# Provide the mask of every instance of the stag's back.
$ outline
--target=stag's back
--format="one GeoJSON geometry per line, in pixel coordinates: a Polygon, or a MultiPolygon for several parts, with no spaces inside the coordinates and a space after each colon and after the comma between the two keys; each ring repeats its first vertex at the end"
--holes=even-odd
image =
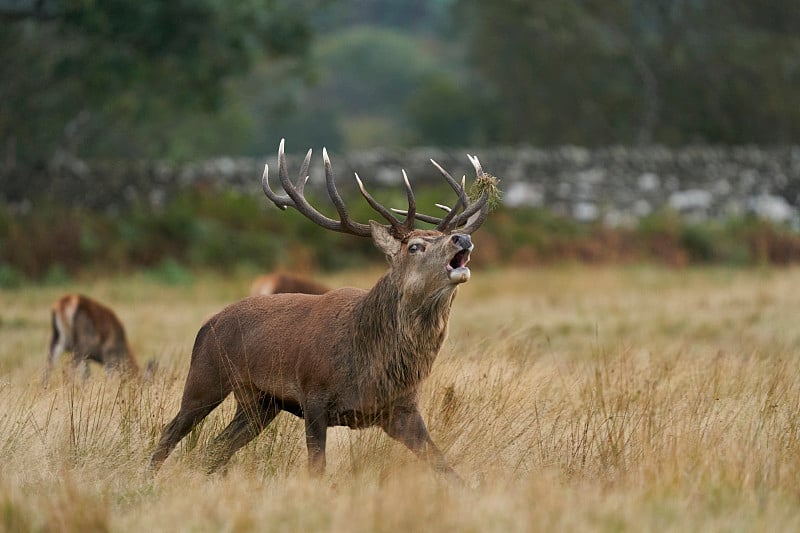
{"type": "Polygon", "coordinates": [[[198,333],[192,355],[189,379],[212,383],[226,382],[238,386],[251,386],[284,399],[298,399],[302,393],[321,385],[336,386],[337,380],[348,372],[348,356],[352,351],[354,338],[352,312],[367,292],[354,288],[340,288],[321,295],[297,294],[279,294],[249,297],[230,305],[209,319],[198,333]]]}

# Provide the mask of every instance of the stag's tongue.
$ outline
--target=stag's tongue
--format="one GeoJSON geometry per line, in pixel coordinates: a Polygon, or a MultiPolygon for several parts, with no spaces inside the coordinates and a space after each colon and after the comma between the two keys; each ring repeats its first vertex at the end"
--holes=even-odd
{"type": "Polygon", "coordinates": [[[469,251],[465,249],[458,252],[447,265],[448,276],[451,282],[456,283],[464,283],[470,279],[470,270],[466,265],[469,260],[469,251]]]}

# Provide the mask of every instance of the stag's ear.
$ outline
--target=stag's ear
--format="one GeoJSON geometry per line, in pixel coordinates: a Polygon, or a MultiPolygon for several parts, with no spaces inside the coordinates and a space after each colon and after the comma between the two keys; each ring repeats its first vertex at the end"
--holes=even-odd
{"type": "Polygon", "coordinates": [[[389,257],[394,257],[399,251],[401,247],[401,242],[393,236],[385,226],[374,221],[370,220],[371,234],[373,240],[377,247],[389,257]]]}

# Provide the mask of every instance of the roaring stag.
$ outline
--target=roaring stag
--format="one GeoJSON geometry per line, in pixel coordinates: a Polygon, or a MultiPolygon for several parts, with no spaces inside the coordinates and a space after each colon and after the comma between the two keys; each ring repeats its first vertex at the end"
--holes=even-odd
{"type": "Polygon", "coordinates": [[[308,278],[281,272],[259,276],[252,284],[250,292],[250,296],[263,295],[268,295],[282,293],[291,293],[322,294],[329,291],[329,287],[308,278]]]}
{"type": "MultiPolygon", "coordinates": [[[[229,306],[208,320],[197,333],[179,412],[165,427],[151,460],[152,469],[158,469],[179,441],[233,391],[238,408],[231,422],[210,445],[209,471],[224,465],[236,451],[257,436],[282,409],[304,419],[310,473],[324,473],[327,427],[336,426],[359,428],[378,426],[440,472],[458,478],[430,437],[418,407],[419,385],[428,375],[446,336],[450,310],[458,285],[471,279],[468,264],[473,246],[469,235],[482,225],[489,211],[490,188],[486,186],[474,201],[466,194],[464,180],[459,184],[442,167],[432,162],[459,197],[453,208],[439,205],[447,212],[442,218],[417,213],[411,185],[403,171],[408,207],[402,221],[369,194],[356,174],[361,195],[389,224],[354,222],[336,188],[327,150],[322,149],[327,189],[340,220],[330,219],[310,205],[303,194],[312,150],[308,150],[295,184],[287,174],[283,139],[278,150],[278,177],[286,195],[274,193],[269,186],[267,166],[261,179],[266,196],[281,209],[292,207],[324,229],[370,238],[388,259],[389,269],[370,290],[339,288],[321,295],[285,294],[247,298],[229,306]],[[415,229],[415,219],[437,225],[435,230],[415,229]]],[[[479,183],[493,182],[475,157],[469,156],[479,183]]]]}
{"type": "MultiPolygon", "coordinates": [[[[120,371],[126,378],[138,374],[139,369],[126,337],[124,327],[114,312],[104,305],[83,295],[67,294],[54,302],[51,313],[52,331],[48,360],[44,376],[44,384],[48,383],[54,365],[63,352],[72,352],[71,366],[74,372],[82,369],[81,373],[85,379],[89,374],[88,361],[94,361],[104,366],[107,372],[120,371]]],[[[148,363],[148,369],[153,365],[148,363]]]]}

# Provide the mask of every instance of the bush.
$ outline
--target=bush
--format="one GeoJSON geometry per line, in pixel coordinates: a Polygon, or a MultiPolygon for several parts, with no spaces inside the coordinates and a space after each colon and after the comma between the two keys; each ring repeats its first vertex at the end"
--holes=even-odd
{"type": "MultiPolygon", "coordinates": [[[[196,268],[231,270],[246,262],[262,269],[334,270],[382,263],[382,258],[368,239],[361,239],[330,231],[324,231],[293,210],[266,209],[261,197],[228,192],[186,191],[158,211],[139,206],[113,216],[50,205],[21,216],[0,212],[0,287],[14,288],[28,278],[55,284],[69,283],[71,276],[83,269],[125,271],[143,268],[164,283],[176,284],[192,283],[191,271],[196,268]]],[[[513,264],[528,265],[562,261],[598,263],[625,263],[649,261],[676,266],[691,264],[784,264],[800,262],[800,235],[788,228],[753,218],[736,218],[721,222],[687,223],[676,212],[662,211],[642,219],[635,228],[612,228],[596,223],[587,225],[542,209],[528,208],[510,209],[501,207],[489,217],[475,239],[478,244],[475,261],[482,266],[513,264]]],[[[429,207],[452,194],[451,190],[433,188],[420,191],[416,200],[420,210],[431,213],[429,207]]],[[[364,221],[377,216],[361,198],[346,198],[353,219],[364,221]]],[[[404,205],[406,200],[402,191],[376,190],[375,194],[384,205],[404,205]]],[[[327,199],[315,198],[309,190],[309,200],[313,205],[328,206],[327,199]]]]}
{"type": "Polygon", "coordinates": [[[7,289],[11,289],[18,288],[21,284],[23,280],[23,276],[17,269],[10,265],[6,264],[0,264],[0,288],[7,289]]]}
{"type": "Polygon", "coordinates": [[[194,279],[190,271],[183,267],[175,260],[171,258],[166,258],[155,268],[148,271],[149,276],[161,283],[169,285],[191,285],[194,279]]]}

